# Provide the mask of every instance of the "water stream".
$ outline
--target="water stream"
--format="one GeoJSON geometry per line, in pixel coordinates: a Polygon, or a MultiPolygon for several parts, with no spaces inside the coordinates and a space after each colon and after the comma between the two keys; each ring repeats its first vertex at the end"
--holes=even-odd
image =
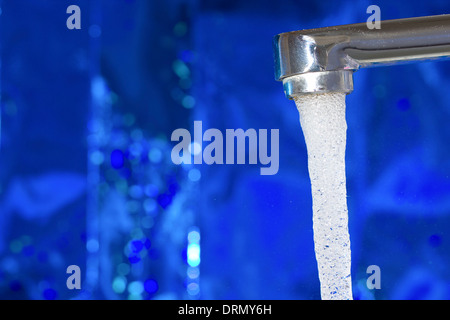
{"type": "Polygon", "coordinates": [[[295,100],[300,116],[300,121],[306,143],[308,155],[308,167],[311,183],[313,206],[313,220],[314,244],[321,288],[321,296],[323,300],[352,300],[350,236],[348,229],[348,214],[346,192],[345,157],[347,124],[345,118],[345,93],[327,93],[325,94],[309,94],[298,96],[295,100]]]}

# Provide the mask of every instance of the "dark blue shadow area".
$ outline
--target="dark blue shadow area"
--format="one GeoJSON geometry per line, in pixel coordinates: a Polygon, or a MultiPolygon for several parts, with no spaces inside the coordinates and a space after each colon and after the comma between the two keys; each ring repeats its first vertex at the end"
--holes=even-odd
{"type": "MultiPolygon", "coordinates": [[[[320,290],[313,245],[311,197],[305,145],[294,103],[285,98],[281,83],[274,81],[272,37],[281,32],[367,21],[369,1],[229,1],[64,0],[20,1],[0,0],[1,91],[0,170],[0,299],[320,299],[320,290]],[[225,136],[226,129],[279,129],[279,169],[275,175],[260,175],[261,164],[173,164],[172,149],[178,143],[170,140],[175,129],[186,128],[194,138],[194,121],[202,121],[202,130],[217,129],[225,136]],[[68,30],[66,8],[73,3],[81,8],[81,30],[68,30]],[[81,267],[81,289],[69,289],[66,282],[70,265],[81,267]]],[[[353,290],[355,299],[450,299],[450,278],[445,268],[450,264],[450,167],[449,86],[450,62],[441,61],[361,70],[354,74],[354,92],[347,97],[347,181],[352,257],[353,290]],[[381,289],[367,289],[367,267],[371,265],[381,267],[381,289]]],[[[450,5],[447,1],[378,2],[383,20],[448,13],[450,5]]],[[[191,144],[193,154],[199,145],[191,144]]]]}

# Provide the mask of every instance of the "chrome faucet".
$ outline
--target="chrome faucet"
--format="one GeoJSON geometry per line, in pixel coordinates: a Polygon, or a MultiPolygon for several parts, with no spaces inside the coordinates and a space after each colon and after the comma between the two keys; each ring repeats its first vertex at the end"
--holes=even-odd
{"type": "Polygon", "coordinates": [[[353,72],[360,68],[376,66],[383,66],[421,60],[450,58],[450,14],[413,18],[381,21],[381,29],[369,29],[365,23],[353,24],[297,31],[282,33],[274,37],[273,42],[275,65],[275,80],[283,81],[283,85],[286,96],[291,100],[297,95],[309,93],[341,92],[348,93],[353,92],[353,72]]]}

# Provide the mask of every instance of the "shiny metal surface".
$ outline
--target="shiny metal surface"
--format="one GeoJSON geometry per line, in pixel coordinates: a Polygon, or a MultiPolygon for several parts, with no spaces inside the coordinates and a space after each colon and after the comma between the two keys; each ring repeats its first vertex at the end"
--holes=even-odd
{"type": "Polygon", "coordinates": [[[288,77],[283,79],[283,85],[286,96],[290,99],[293,99],[296,95],[308,93],[317,93],[338,92],[349,93],[353,91],[353,80],[352,76],[353,72],[350,70],[340,70],[336,71],[309,72],[288,77]]]}
{"type": "MultiPolygon", "coordinates": [[[[273,40],[276,80],[284,81],[286,93],[297,94],[311,92],[323,92],[332,91],[331,87],[326,86],[321,89],[313,89],[313,83],[306,84],[305,79],[309,79],[313,82],[327,75],[303,77],[301,82],[298,78],[286,82],[286,78],[302,74],[329,71],[348,70],[355,71],[362,67],[383,66],[419,60],[450,58],[450,15],[433,16],[381,21],[381,29],[368,29],[366,23],[362,23],[314,29],[289,32],[276,35],[273,40]]],[[[322,79],[319,84],[327,83],[331,86],[333,82],[322,79]]]]}

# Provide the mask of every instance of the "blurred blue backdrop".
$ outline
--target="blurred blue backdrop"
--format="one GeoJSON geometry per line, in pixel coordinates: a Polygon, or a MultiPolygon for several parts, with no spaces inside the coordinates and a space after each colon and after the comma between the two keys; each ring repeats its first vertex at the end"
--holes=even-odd
{"type": "MultiPolygon", "coordinates": [[[[0,177],[0,299],[320,299],[320,291],[313,248],[311,198],[305,146],[294,103],[284,97],[282,85],[273,78],[272,36],[282,32],[366,21],[368,5],[378,4],[382,20],[449,13],[449,1],[333,1],[179,0],[167,1],[133,0],[1,0],[0,5],[1,86],[0,177]],[[261,176],[257,165],[174,165],[170,159],[172,131],[178,128],[192,129],[194,120],[203,120],[203,128],[280,129],[280,171],[274,176],[261,176]],[[82,290],[68,290],[66,267],[74,264],[81,267],[82,290]],[[81,30],[66,29],[67,7],[73,3],[81,8],[81,30]]],[[[449,62],[426,62],[415,64],[358,71],[355,75],[355,91],[347,97],[348,144],[347,149],[347,181],[352,257],[352,273],[355,299],[450,299],[450,276],[446,269],[450,262],[450,125],[449,62]],[[381,270],[381,290],[366,289],[366,268],[377,264],[381,270]]]]}

